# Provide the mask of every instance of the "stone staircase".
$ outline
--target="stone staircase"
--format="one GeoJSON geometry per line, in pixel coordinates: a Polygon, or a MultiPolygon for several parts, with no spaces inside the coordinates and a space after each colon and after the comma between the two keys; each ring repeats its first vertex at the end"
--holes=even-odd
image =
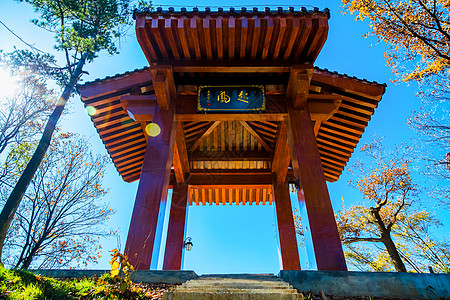
{"type": "Polygon", "coordinates": [[[260,300],[304,300],[303,295],[299,293],[287,283],[275,276],[270,274],[242,274],[230,275],[204,275],[192,280],[186,282],[182,285],[177,287],[174,291],[165,294],[163,299],[170,300],[176,300],[180,299],[187,300],[204,300],[202,299],[220,300],[224,299],[229,300],[260,300]]]}

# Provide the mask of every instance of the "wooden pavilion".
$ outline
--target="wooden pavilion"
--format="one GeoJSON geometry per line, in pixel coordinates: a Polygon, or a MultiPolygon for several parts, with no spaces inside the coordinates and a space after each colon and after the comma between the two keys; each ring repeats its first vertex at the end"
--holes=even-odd
{"type": "Polygon", "coordinates": [[[263,11],[242,9],[191,11],[182,8],[178,13],[173,9],[135,12],[137,38],[150,66],[145,68],[84,84],[78,87],[85,106],[89,107],[92,120],[119,173],[127,183],[140,179],[125,250],[136,269],[150,269],[154,247],[160,249],[157,229],[169,188],[173,188],[163,270],[179,270],[181,266],[187,205],[275,204],[276,209],[283,269],[299,270],[300,265],[287,180],[295,177],[299,182],[298,199],[306,205],[318,270],[347,270],[325,180],[337,181],[386,89],[384,85],[314,67],[314,62],[327,38],[329,11],[291,9],[279,8],[272,12],[268,7],[263,11]],[[229,104],[241,99],[225,96],[225,91],[238,93],[256,86],[260,89],[265,104],[258,109],[229,110],[200,107],[200,88],[212,88],[211,104],[229,104]],[[219,89],[222,96],[214,96],[219,89]]]}

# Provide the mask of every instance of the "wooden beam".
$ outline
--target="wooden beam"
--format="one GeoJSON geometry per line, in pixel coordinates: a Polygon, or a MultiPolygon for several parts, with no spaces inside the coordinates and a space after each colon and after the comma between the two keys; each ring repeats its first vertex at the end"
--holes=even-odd
{"type": "Polygon", "coordinates": [[[160,109],[167,110],[169,109],[170,105],[171,99],[168,86],[167,75],[163,74],[154,73],[153,80],[153,85],[155,93],[160,109]]]}
{"type": "Polygon", "coordinates": [[[173,167],[175,174],[177,183],[184,183],[185,179],[185,176],[181,165],[181,161],[179,151],[177,145],[178,144],[175,144],[173,158],[173,167]]]}
{"type": "Polygon", "coordinates": [[[174,184],[173,187],[172,199],[170,211],[165,252],[163,266],[163,270],[181,270],[182,255],[186,222],[187,204],[189,201],[190,192],[189,187],[186,183],[182,183],[178,184],[174,184]]]}
{"type": "Polygon", "coordinates": [[[316,120],[325,121],[331,118],[338,110],[341,104],[342,100],[342,96],[338,95],[324,94],[307,94],[307,103],[310,114],[312,119],[316,120]]]}
{"type": "MultiPolygon", "coordinates": [[[[308,74],[309,70],[314,70],[314,68],[312,64],[305,64],[303,65],[294,65],[290,67],[289,74],[290,72],[288,83],[286,90],[286,97],[290,99],[293,97],[296,90],[296,87],[298,79],[298,74],[308,74]]],[[[309,84],[308,87],[309,89],[309,84]]]]}
{"type": "Polygon", "coordinates": [[[150,70],[153,80],[153,86],[158,104],[159,108],[163,110],[168,110],[170,106],[171,100],[176,94],[176,90],[174,80],[173,72],[171,66],[164,66],[158,65],[156,66],[152,66],[150,70]]]}
{"type": "Polygon", "coordinates": [[[317,138],[318,133],[320,129],[322,122],[320,121],[316,121],[314,122],[314,126],[313,128],[315,137],[317,138]]]}
{"type": "Polygon", "coordinates": [[[302,108],[306,105],[309,89],[310,84],[314,69],[311,64],[309,67],[302,66],[298,67],[299,66],[293,66],[291,71],[287,89],[286,94],[288,99],[291,99],[294,106],[294,108],[302,108]]]}
{"type": "Polygon", "coordinates": [[[235,151],[237,150],[225,150],[223,151],[195,151],[189,153],[189,157],[190,161],[230,161],[228,160],[237,161],[271,161],[271,155],[267,151],[261,150],[235,151]]]}
{"type": "Polygon", "coordinates": [[[146,143],[148,143],[149,136],[149,132],[147,130],[147,125],[150,124],[146,121],[141,121],[140,124],[141,124],[141,128],[145,137],[146,143]]]}
{"type": "Polygon", "coordinates": [[[227,176],[238,175],[247,175],[252,176],[267,175],[271,174],[271,170],[269,169],[192,169],[190,174],[192,175],[211,176],[217,176],[222,175],[227,176]]]}
{"type": "Polygon", "coordinates": [[[190,184],[189,186],[194,189],[205,190],[211,190],[212,188],[225,189],[262,189],[266,188],[267,189],[271,189],[271,185],[265,184],[219,184],[215,185],[197,184],[190,184]]]}
{"type": "Polygon", "coordinates": [[[285,182],[288,171],[288,169],[291,159],[288,142],[286,127],[286,122],[281,122],[278,133],[277,140],[273,157],[272,166],[272,172],[275,173],[276,182],[285,182]]]}
{"type": "MultiPolygon", "coordinates": [[[[286,102],[286,96],[267,95],[266,100],[266,111],[261,113],[240,113],[236,114],[224,113],[217,113],[201,114],[197,112],[197,96],[191,95],[185,95],[183,96],[179,96],[175,99],[177,112],[176,117],[178,121],[188,122],[215,121],[284,121],[287,115],[286,102]]],[[[339,96],[326,95],[316,96],[307,95],[312,99],[306,103],[308,103],[313,111],[311,115],[312,120],[320,119],[321,120],[333,114],[336,107],[337,103],[334,99],[340,99],[339,96]]]]}
{"type": "Polygon", "coordinates": [[[213,131],[220,123],[220,121],[215,121],[197,140],[192,146],[189,150],[190,151],[192,151],[196,149],[204,139],[210,135],[213,131]]]}
{"type": "Polygon", "coordinates": [[[207,121],[211,122],[218,121],[282,121],[286,119],[287,113],[255,113],[245,114],[247,113],[239,114],[222,114],[177,114],[176,117],[177,121],[197,121],[195,122],[207,121]]]}
{"type": "MultiPolygon", "coordinates": [[[[260,186],[270,186],[272,183],[272,177],[269,169],[266,173],[259,172],[249,173],[248,175],[244,174],[236,173],[233,174],[231,173],[227,175],[218,173],[213,176],[207,175],[209,174],[200,175],[197,173],[193,172],[187,177],[186,181],[189,185],[198,186],[260,186]]],[[[176,182],[175,176],[171,176],[171,182],[176,182]]]]}
{"type": "Polygon", "coordinates": [[[129,261],[137,270],[147,270],[150,268],[155,239],[158,240],[156,233],[157,226],[159,218],[159,211],[161,202],[165,202],[169,186],[176,133],[176,127],[174,119],[174,110],[162,110],[156,109],[153,118],[153,122],[159,125],[161,129],[161,133],[155,137],[150,137],[147,146],[143,165],[141,171],[139,184],[125,248],[125,253],[128,255],[129,261]]]}
{"type": "Polygon", "coordinates": [[[156,102],[156,97],[153,95],[124,95],[120,97],[120,101],[124,109],[128,114],[130,118],[137,122],[151,122],[154,113],[156,102]]]}
{"type": "Polygon", "coordinates": [[[172,65],[165,65],[160,64],[156,65],[152,65],[151,68],[152,72],[156,72],[160,74],[163,74],[167,76],[168,86],[169,91],[170,95],[172,98],[176,96],[176,86],[175,84],[173,70],[172,65]]]}
{"type": "Polygon", "coordinates": [[[185,182],[185,177],[189,172],[189,161],[187,151],[183,126],[181,122],[177,122],[177,131],[175,147],[173,161],[173,165],[177,181],[179,183],[185,182]]]}
{"type": "Polygon", "coordinates": [[[307,108],[300,110],[295,110],[290,105],[287,121],[287,129],[292,165],[295,177],[299,179],[301,188],[297,194],[300,202],[305,202],[309,220],[318,270],[337,270],[346,271],[347,269],[339,235],[330,198],[325,180],[324,172],[312,125],[312,121],[307,108]]]}
{"type": "Polygon", "coordinates": [[[230,60],[230,65],[222,65],[224,66],[216,65],[210,65],[212,66],[204,65],[189,65],[183,66],[181,65],[177,66],[173,66],[173,71],[179,73],[286,73],[290,71],[290,67],[286,66],[274,65],[276,66],[266,65],[263,63],[259,65],[245,65],[239,66],[239,64],[233,64],[230,60]]]}
{"type": "Polygon", "coordinates": [[[294,221],[289,192],[288,187],[286,182],[274,182],[272,186],[272,198],[275,203],[278,230],[282,263],[282,270],[300,270],[300,262],[294,221]]]}
{"type": "Polygon", "coordinates": [[[270,146],[268,146],[266,142],[260,137],[246,121],[240,121],[240,122],[248,132],[257,139],[257,140],[269,153],[273,152],[273,151],[270,146]]]}

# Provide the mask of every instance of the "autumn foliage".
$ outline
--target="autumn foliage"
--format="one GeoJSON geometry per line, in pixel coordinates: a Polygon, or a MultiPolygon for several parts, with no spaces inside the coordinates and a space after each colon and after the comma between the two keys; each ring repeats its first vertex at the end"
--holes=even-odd
{"type": "Polygon", "coordinates": [[[430,75],[445,73],[447,75],[450,64],[450,3],[446,0],[413,0],[409,1],[399,0],[342,0],[344,8],[351,13],[356,14],[356,20],[369,19],[372,30],[371,34],[375,35],[388,46],[385,56],[387,62],[393,69],[395,73],[401,73],[404,80],[419,80],[430,75]]]}
{"type": "MultiPolygon", "coordinates": [[[[90,151],[89,146],[83,138],[72,134],[60,134],[52,143],[33,179],[8,231],[3,258],[4,264],[10,267],[26,269],[30,267],[37,268],[53,268],[85,266],[89,263],[95,263],[99,257],[101,250],[101,238],[113,234],[105,224],[114,211],[102,200],[107,192],[101,187],[107,161],[105,157],[93,155],[90,151]]],[[[1,183],[0,190],[3,202],[20,175],[34,148],[33,144],[24,143],[12,149],[2,166],[0,176],[1,183]]]]}
{"type": "Polygon", "coordinates": [[[356,166],[360,178],[352,183],[361,191],[363,199],[361,204],[354,205],[347,209],[344,205],[341,211],[336,215],[338,228],[343,243],[345,247],[345,254],[350,263],[362,270],[385,271],[404,271],[428,272],[430,267],[439,272],[449,272],[450,254],[450,244],[445,240],[435,238],[432,233],[434,229],[442,225],[431,212],[427,211],[420,203],[420,196],[418,188],[411,176],[410,162],[403,157],[384,153],[380,143],[366,144],[363,149],[370,157],[367,162],[356,166]]]}

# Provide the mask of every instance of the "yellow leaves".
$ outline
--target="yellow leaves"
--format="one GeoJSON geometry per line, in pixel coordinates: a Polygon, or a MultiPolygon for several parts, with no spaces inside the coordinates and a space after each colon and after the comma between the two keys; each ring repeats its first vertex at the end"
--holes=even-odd
{"type": "Polygon", "coordinates": [[[388,0],[342,0],[344,10],[357,14],[354,20],[363,20],[367,18],[371,21],[372,33],[377,35],[379,39],[385,42],[389,49],[385,53],[386,61],[395,74],[403,74],[403,81],[420,80],[429,76],[446,72],[450,66],[450,47],[450,33],[448,25],[450,21],[449,0],[444,0],[433,2],[429,1],[411,0],[407,1],[403,0],[392,1],[388,0]],[[411,61],[417,63],[411,70],[407,70],[401,61],[411,61]]]}
{"type": "Polygon", "coordinates": [[[111,266],[111,272],[110,272],[112,277],[114,278],[119,275],[120,269],[119,270],[120,266],[120,263],[117,261],[112,261],[114,262],[110,262],[111,266]]]}

